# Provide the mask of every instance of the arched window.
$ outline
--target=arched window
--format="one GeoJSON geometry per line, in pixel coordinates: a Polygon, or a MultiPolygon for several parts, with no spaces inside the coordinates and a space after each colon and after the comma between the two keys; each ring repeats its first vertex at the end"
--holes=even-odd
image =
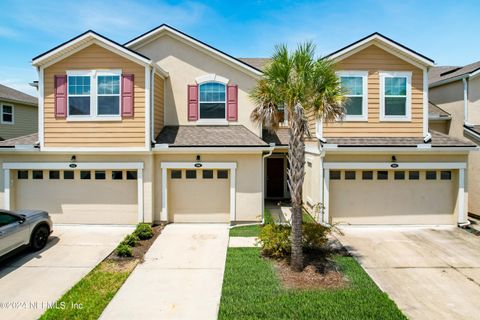
{"type": "Polygon", "coordinates": [[[226,119],[226,88],[225,84],[217,82],[206,82],[199,85],[199,119],[226,119]]]}

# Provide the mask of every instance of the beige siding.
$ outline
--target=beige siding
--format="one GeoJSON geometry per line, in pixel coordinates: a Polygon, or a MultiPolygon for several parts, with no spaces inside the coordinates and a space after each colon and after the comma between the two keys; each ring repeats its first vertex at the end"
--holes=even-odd
{"type": "Polygon", "coordinates": [[[356,137],[367,137],[371,136],[392,137],[419,137],[423,135],[423,71],[420,69],[374,45],[372,45],[340,61],[335,67],[339,70],[355,70],[368,71],[368,121],[326,123],[324,126],[323,136],[328,137],[341,137],[345,136],[356,137]],[[410,122],[404,122],[380,121],[380,80],[379,71],[412,71],[411,110],[412,116],[410,122]]]}
{"type": "Polygon", "coordinates": [[[480,124],[480,77],[475,77],[469,79],[468,87],[469,85],[468,96],[468,122],[474,124],[480,124]]]}
{"type": "Polygon", "coordinates": [[[451,121],[449,120],[443,120],[441,121],[429,121],[429,131],[435,131],[447,134],[449,133],[450,125],[451,121]]]}
{"type": "Polygon", "coordinates": [[[452,118],[448,134],[455,137],[463,137],[464,110],[463,101],[463,85],[462,81],[458,81],[429,89],[429,100],[434,103],[447,112],[450,113],[452,118]]]}
{"type": "Polygon", "coordinates": [[[249,96],[250,90],[255,86],[256,82],[255,78],[215,57],[185,43],[169,36],[165,35],[135,50],[147,56],[156,62],[163,69],[169,73],[169,77],[166,81],[165,88],[165,125],[195,125],[195,121],[188,121],[187,112],[187,85],[194,84],[197,77],[213,74],[229,79],[230,83],[238,85],[238,121],[229,121],[233,125],[242,124],[256,134],[260,136],[260,127],[250,121],[250,115],[255,106],[249,96]]]}
{"type": "Polygon", "coordinates": [[[0,124],[0,137],[4,139],[8,139],[38,132],[38,107],[14,103],[0,101],[0,105],[6,105],[13,106],[14,118],[14,124],[0,124]]]}
{"type": "Polygon", "coordinates": [[[164,80],[157,75],[155,75],[154,82],[154,132],[155,138],[162,129],[164,125],[164,98],[165,100],[164,93],[164,80]]]}
{"type": "Polygon", "coordinates": [[[145,67],[133,62],[97,45],[92,45],[44,69],[45,121],[44,138],[46,147],[143,147],[145,143],[145,67]],[[67,70],[76,70],[102,69],[121,69],[123,73],[134,74],[134,98],[134,117],[112,122],[103,121],[99,122],[72,122],[65,119],[56,119],[54,113],[54,75],[65,74],[67,70]]]}

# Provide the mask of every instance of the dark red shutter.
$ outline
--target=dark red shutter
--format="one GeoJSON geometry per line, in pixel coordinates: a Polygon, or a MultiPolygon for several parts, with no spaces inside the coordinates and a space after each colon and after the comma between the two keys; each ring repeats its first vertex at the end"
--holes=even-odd
{"type": "Polygon", "coordinates": [[[229,85],[231,84],[227,85],[227,120],[230,121],[237,121],[238,117],[238,86],[236,85],[229,85]]]}
{"type": "Polygon", "coordinates": [[[188,85],[188,121],[194,121],[198,120],[198,85],[188,85]]]}
{"type": "Polygon", "coordinates": [[[122,74],[122,80],[121,84],[122,88],[122,117],[134,117],[134,74],[122,74]]]}
{"type": "Polygon", "coordinates": [[[54,87],[55,101],[55,118],[67,118],[67,75],[55,75],[54,79],[54,83],[55,89],[54,87]]]}

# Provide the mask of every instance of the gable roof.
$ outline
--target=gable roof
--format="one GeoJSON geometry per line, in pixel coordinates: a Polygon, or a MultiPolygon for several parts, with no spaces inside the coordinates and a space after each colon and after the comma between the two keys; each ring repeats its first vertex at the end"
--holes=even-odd
{"type": "Polygon", "coordinates": [[[429,120],[447,120],[451,119],[451,114],[447,112],[435,104],[429,101],[429,109],[428,107],[429,120]]]}
{"type": "Polygon", "coordinates": [[[53,62],[60,58],[65,57],[76,52],[81,49],[91,44],[97,44],[107,49],[116,51],[118,54],[142,64],[151,64],[151,60],[147,57],[108,38],[92,30],[89,30],[51,49],[37,56],[32,59],[32,65],[36,66],[45,65],[53,62]]]}
{"type": "Polygon", "coordinates": [[[461,67],[442,66],[434,68],[434,72],[429,76],[429,86],[433,87],[451,82],[456,81],[479,74],[480,74],[480,61],[479,61],[461,67]]]}
{"type": "Polygon", "coordinates": [[[38,100],[37,98],[19,91],[9,87],[0,84],[0,101],[18,102],[19,103],[31,105],[36,106],[38,105],[38,100]]]}
{"type": "Polygon", "coordinates": [[[405,60],[410,60],[410,61],[423,66],[429,67],[434,65],[434,60],[431,59],[399,43],[377,32],[375,32],[348,45],[326,56],[327,57],[334,60],[340,60],[356,52],[373,44],[379,45],[382,49],[390,49],[391,53],[401,57],[405,60]]]}
{"type": "Polygon", "coordinates": [[[248,71],[256,75],[261,75],[262,71],[254,66],[251,65],[222,51],[199,40],[181,31],[166,24],[161,24],[161,25],[148,31],[141,35],[125,43],[124,46],[130,48],[135,48],[142,44],[158,37],[165,33],[172,35],[177,38],[185,41],[190,44],[198,47],[202,49],[207,52],[212,53],[221,58],[236,66],[248,71]]]}
{"type": "Polygon", "coordinates": [[[39,141],[38,134],[39,133],[34,133],[27,135],[13,138],[2,141],[0,141],[0,148],[12,148],[18,145],[34,145],[39,141]]]}

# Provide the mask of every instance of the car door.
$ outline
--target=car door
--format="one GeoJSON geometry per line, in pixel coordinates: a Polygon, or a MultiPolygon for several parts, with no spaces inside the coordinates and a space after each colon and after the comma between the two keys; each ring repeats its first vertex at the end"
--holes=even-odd
{"type": "Polygon", "coordinates": [[[9,214],[10,213],[0,212],[0,256],[7,253],[16,248],[28,242],[28,233],[29,235],[28,225],[24,225],[22,220],[17,216],[9,214]]]}

